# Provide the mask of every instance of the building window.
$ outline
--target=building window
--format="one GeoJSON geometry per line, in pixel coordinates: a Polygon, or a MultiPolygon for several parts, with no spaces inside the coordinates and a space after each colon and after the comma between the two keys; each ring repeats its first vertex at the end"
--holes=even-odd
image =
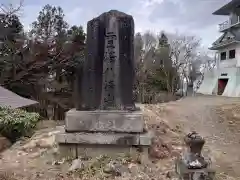
{"type": "Polygon", "coordinates": [[[221,52],[220,56],[220,60],[226,60],[226,52],[221,52]]]}
{"type": "Polygon", "coordinates": [[[230,50],[229,53],[229,59],[234,59],[235,57],[235,48],[234,50],[230,50]]]}

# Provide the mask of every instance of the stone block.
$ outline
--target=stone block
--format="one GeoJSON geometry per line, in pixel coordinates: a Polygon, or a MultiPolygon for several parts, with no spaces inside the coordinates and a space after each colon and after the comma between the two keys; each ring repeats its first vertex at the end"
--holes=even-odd
{"type": "Polygon", "coordinates": [[[73,144],[93,144],[98,145],[96,144],[107,145],[122,145],[126,146],[139,145],[150,146],[151,142],[152,137],[148,134],[150,133],[140,134],[120,133],[96,133],[86,133],[82,132],[80,133],[60,133],[56,135],[56,140],[58,143],[73,144]]]}
{"type": "Polygon", "coordinates": [[[66,144],[60,143],[58,149],[59,153],[58,158],[69,158],[67,157],[73,158],[77,157],[77,145],[75,144],[66,144]]]}
{"type": "Polygon", "coordinates": [[[104,13],[88,22],[87,25],[86,54],[86,61],[84,61],[83,67],[77,71],[77,77],[79,85],[77,89],[78,94],[76,100],[76,106],[78,110],[94,110],[98,108],[106,110],[115,109],[121,110],[122,108],[129,109],[134,109],[133,95],[134,75],[135,72],[134,67],[134,21],[132,16],[115,10],[113,10],[104,13]]]}
{"type": "Polygon", "coordinates": [[[79,145],[73,144],[61,144],[63,143],[59,144],[59,154],[58,158],[60,159],[64,157],[65,158],[70,158],[89,157],[94,158],[98,157],[102,155],[106,155],[114,159],[115,158],[123,157],[123,158],[127,156],[128,157],[130,156],[132,159],[139,160],[146,163],[148,160],[148,147],[146,146],[142,147],[144,151],[139,152],[139,149],[136,147],[126,146],[106,145],[97,145],[77,144],[79,145]]]}
{"type": "Polygon", "coordinates": [[[148,146],[152,144],[152,139],[154,136],[153,132],[149,131],[150,132],[144,133],[139,134],[139,144],[144,146],[148,146]]]}
{"type": "Polygon", "coordinates": [[[91,157],[95,156],[97,157],[102,155],[106,155],[110,157],[124,156],[127,155],[136,155],[137,153],[137,148],[128,147],[120,146],[116,146],[98,145],[77,145],[77,152],[78,156],[83,157],[91,157]]]}
{"type": "Polygon", "coordinates": [[[96,111],[78,111],[74,109],[72,109],[66,113],[65,124],[65,130],[68,132],[84,132],[88,131],[93,132],[126,132],[139,133],[143,132],[144,127],[144,123],[142,111],[135,111],[131,112],[127,111],[110,111],[112,110],[106,111],[96,111]]]}
{"type": "Polygon", "coordinates": [[[176,173],[179,177],[180,179],[185,180],[198,180],[203,179],[214,180],[215,176],[215,170],[211,168],[207,168],[193,169],[188,169],[182,159],[177,159],[175,163],[175,168],[176,173]]]}

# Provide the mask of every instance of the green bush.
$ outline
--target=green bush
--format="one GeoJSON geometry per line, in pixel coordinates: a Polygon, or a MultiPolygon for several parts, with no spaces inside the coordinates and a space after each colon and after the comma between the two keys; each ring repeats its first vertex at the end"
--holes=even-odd
{"type": "Polygon", "coordinates": [[[0,107],[0,134],[6,137],[13,142],[17,140],[19,138],[23,136],[29,135],[33,130],[36,126],[39,119],[39,114],[37,113],[30,113],[26,111],[19,109],[12,109],[5,107],[0,107]]]}

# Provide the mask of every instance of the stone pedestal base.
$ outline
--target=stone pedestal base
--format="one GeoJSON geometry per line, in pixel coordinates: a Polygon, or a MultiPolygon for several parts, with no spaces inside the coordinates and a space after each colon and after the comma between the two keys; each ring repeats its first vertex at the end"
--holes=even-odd
{"type": "Polygon", "coordinates": [[[114,159],[114,158],[130,156],[133,159],[137,159],[143,161],[141,162],[146,162],[148,159],[148,148],[147,146],[137,147],[132,147],[109,145],[97,145],[69,144],[59,144],[59,154],[61,158],[64,157],[75,158],[73,159],[80,157],[100,157],[101,155],[105,155],[114,159]]]}
{"type": "Polygon", "coordinates": [[[60,155],[62,156],[76,158],[79,156],[98,157],[96,156],[105,155],[115,157],[125,155],[129,155],[133,157],[140,155],[142,156],[141,159],[146,159],[148,154],[148,148],[151,144],[153,134],[149,132],[144,132],[144,123],[143,116],[141,111],[132,112],[120,111],[81,111],[71,110],[66,113],[66,124],[64,128],[62,128],[60,133],[56,135],[56,141],[59,145],[60,155]]]}
{"type": "Polygon", "coordinates": [[[215,176],[215,170],[214,170],[210,168],[192,169],[188,169],[182,160],[183,159],[177,159],[176,162],[175,166],[176,168],[176,172],[178,175],[180,180],[210,180],[214,180],[215,176]]]}
{"type": "Polygon", "coordinates": [[[66,113],[65,126],[65,130],[68,132],[111,132],[130,132],[130,133],[134,132],[138,133],[139,132],[143,132],[144,124],[143,116],[141,111],[135,111],[131,112],[125,111],[106,110],[86,111],[78,111],[74,109],[72,109],[66,113]]]}

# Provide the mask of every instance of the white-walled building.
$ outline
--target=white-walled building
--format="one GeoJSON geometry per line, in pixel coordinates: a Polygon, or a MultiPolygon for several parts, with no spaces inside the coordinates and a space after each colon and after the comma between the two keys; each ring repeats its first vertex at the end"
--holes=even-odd
{"type": "Polygon", "coordinates": [[[220,95],[234,97],[240,97],[240,0],[233,0],[228,3],[213,13],[215,15],[223,15],[228,16],[228,20],[220,24],[219,25],[219,31],[223,33],[221,37],[220,37],[213,43],[211,48],[208,49],[215,50],[217,54],[217,68],[211,70],[207,72],[205,72],[203,81],[200,87],[196,93],[215,95],[220,95]]]}

